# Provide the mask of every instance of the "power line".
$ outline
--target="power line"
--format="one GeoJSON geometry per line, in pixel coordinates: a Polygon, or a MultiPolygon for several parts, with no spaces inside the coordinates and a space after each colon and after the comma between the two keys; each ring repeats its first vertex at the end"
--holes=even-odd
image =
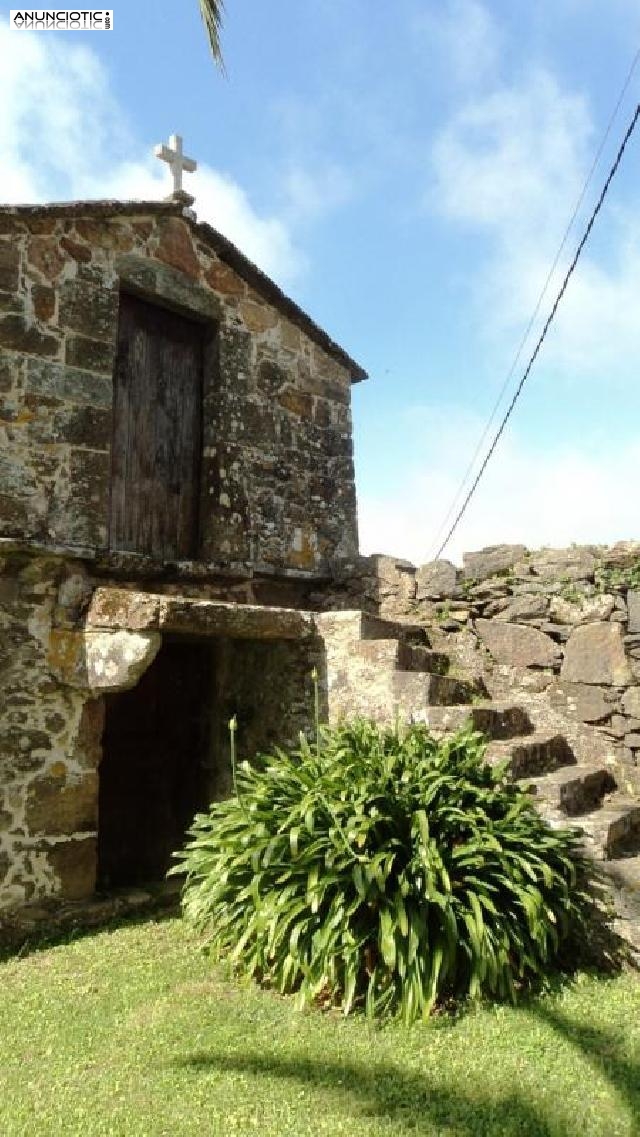
{"type": "Polygon", "coordinates": [[[632,119],[629,125],[587,226],[542,330],[528,364],[476,477],[444,541],[438,550],[435,559],[439,558],[455,531],[481,479],[527,380],[551,325],[555,317],[557,310],[602,206],[612,181],[617,171],[626,147],[640,116],[640,104],[638,104],[632,119]]]}
{"type": "Polygon", "coordinates": [[[537,300],[534,310],[530,318],[481,436],[469,462],[447,513],[436,534],[434,545],[438,542],[456,507],[483,446],[502,400],[514,374],[555,272],[595,171],[598,165],[612,128],[640,59],[640,47],[634,57],[610,117],[598,148],[555,256],[537,300]]]}

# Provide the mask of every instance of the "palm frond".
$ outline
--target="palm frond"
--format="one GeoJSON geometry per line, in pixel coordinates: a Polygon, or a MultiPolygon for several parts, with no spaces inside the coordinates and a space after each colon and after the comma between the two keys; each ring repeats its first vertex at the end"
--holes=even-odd
{"type": "Polygon", "coordinates": [[[224,62],[221,47],[220,36],[224,6],[222,0],[199,0],[200,11],[206,30],[214,60],[220,69],[224,72],[224,62]]]}

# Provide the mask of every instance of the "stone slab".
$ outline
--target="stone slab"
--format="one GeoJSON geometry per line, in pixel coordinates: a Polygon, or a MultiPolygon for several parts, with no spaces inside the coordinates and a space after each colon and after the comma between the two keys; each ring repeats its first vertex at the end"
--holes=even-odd
{"type": "Polygon", "coordinates": [[[504,623],[492,620],[477,619],[475,625],[477,633],[495,660],[499,663],[521,668],[536,667],[552,667],[561,659],[561,652],[557,644],[548,636],[536,629],[524,625],[504,623]]]}
{"type": "Polygon", "coordinates": [[[627,597],[628,617],[628,630],[629,634],[633,634],[640,633],[640,591],[628,591],[627,597]]]}
{"type": "Polygon", "coordinates": [[[255,640],[305,639],[314,636],[315,628],[312,613],[292,609],[193,599],[182,596],[169,596],[123,589],[99,588],[95,591],[86,622],[89,628],[119,629],[133,631],[162,631],[255,640]]]}
{"type": "Polygon", "coordinates": [[[544,548],[532,555],[530,566],[535,575],[547,580],[561,581],[592,580],[597,563],[595,555],[589,548],[576,546],[563,549],[544,548]]]}
{"type": "Polygon", "coordinates": [[[439,559],[420,566],[416,574],[416,600],[432,598],[453,597],[457,592],[457,570],[455,565],[446,559],[439,559]]]}
{"type": "Polygon", "coordinates": [[[90,771],[84,772],[82,777],[70,776],[63,772],[52,771],[30,781],[24,820],[31,834],[58,835],[70,835],[82,831],[94,831],[97,827],[98,795],[97,773],[90,771]]]}
{"type": "Polygon", "coordinates": [[[480,581],[499,573],[505,572],[524,559],[527,553],[526,547],[522,545],[500,545],[487,547],[479,551],[463,554],[464,575],[466,579],[480,581]]]}
{"type": "Polygon", "coordinates": [[[635,718],[640,718],[640,687],[634,686],[623,694],[622,704],[625,714],[635,718]]]}
{"type": "Polygon", "coordinates": [[[607,686],[625,686],[634,680],[625,654],[621,628],[619,624],[604,622],[597,622],[576,627],[567,642],[561,672],[564,681],[607,686]]]}
{"type": "Polygon", "coordinates": [[[549,691],[549,697],[553,705],[561,709],[568,708],[581,722],[596,723],[601,722],[611,714],[612,705],[606,698],[608,688],[583,684],[562,682],[554,685],[549,691]]]}
{"type": "Polygon", "coordinates": [[[551,620],[563,624],[576,625],[609,620],[614,611],[615,603],[614,596],[607,594],[600,594],[592,596],[584,596],[577,602],[568,600],[560,595],[552,598],[550,606],[550,614],[551,620]]]}
{"type": "Polygon", "coordinates": [[[536,594],[515,596],[497,615],[497,619],[511,623],[516,623],[544,617],[547,612],[548,600],[544,595],[536,594]]]}
{"type": "Polygon", "coordinates": [[[59,894],[61,898],[72,900],[90,896],[95,890],[97,863],[97,840],[93,837],[64,841],[56,844],[48,850],[48,860],[59,881],[59,894]]]}

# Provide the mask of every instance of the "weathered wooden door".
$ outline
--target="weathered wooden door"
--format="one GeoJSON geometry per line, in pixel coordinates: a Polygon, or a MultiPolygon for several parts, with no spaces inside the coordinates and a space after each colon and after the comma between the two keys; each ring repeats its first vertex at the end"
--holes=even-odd
{"type": "Polygon", "coordinates": [[[130,295],[121,294],[115,376],[110,529],[110,547],[114,550],[132,551],[165,560],[197,556],[202,390],[203,328],[195,322],[130,295]]]}
{"type": "Polygon", "coordinates": [[[183,844],[185,832],[196,812],[207,808],[211,799],[215,771],[211,749],[212,700],[215,685],[214,658],[211,640],[177,641],[165,640],[156,659],[133,689],[107,697],[102,759],[99,770],[98,868],[100,885],[110,887],[163,879],[171,863],[171,853],[183,844]]]}

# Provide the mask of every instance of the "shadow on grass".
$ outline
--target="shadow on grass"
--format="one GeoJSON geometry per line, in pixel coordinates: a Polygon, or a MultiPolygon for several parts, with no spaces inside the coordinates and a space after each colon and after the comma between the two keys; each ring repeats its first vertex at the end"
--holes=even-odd
{"type": "Polygon", "coordinates": [[[178,916],[180,912],[178,901],[166,903],[162,898],[157,904],[153,902],[140,908],[121,911],[110,911],[106,914],[89,921],[81,914],[77,915],[72,911],[66,919],[56,926],[43,921],[41,926],[37,926],[27,931],[14,933],[8,942],[2,943],[2,931],[0,927],[0,963],[24,958],[35,953],[97,935],[106,931],[110,932],[125,927],[165,922],[178,916]]]}
{"type": "MultiPolygon", "coordinates": [[[[624,1051],[624,1040],[614,1031],[575,1022],[552,1003],[544,1000],[528,1005],[529,1012],[550,1027],[575,1047],[597,1072],[603,1075],[629,1109],[632,1115],[638,1119],[638,1132],[640,1132],[640,1053],[632,1060],[624,1051]]],[[[634,1023],[636,1017],[630,1007],[630,1018],[634,1023]]]]}
{"type": "MultiPolygon", "coordinates": [[[[213,1051],[194,1053],[173,1064],[195,1072],[209,1070],[299,1084],[343,1099],[346,1110],[353,1110],[354,1120],[367,1116],[393,1122],[398,1133],[448,1134],[463,1137],[576,1137],[576,1122],[553,1115],[553,1099],[547,1099],[543,1108],[523,1096],[515,1085],[509,1093],[492,1095],[475,1074],[465,1087],[447,1087],[446,1082],[387,1063],[340,1063],[307,1057],[291,1058],[268,1053],[224,1054],[213,1051]]],[[[578,1024],[563,1012],[553,998],[531,999],[513,1011],[540,1021],[573,1047],[615,1091],[622,1108],[633,1118],[640,1118],[640,1055],[631,1059],[625,1051],[625,1039],[612,1029],[578,1024]]]]}
{"type": "Polygon", "coordinates": [[[428,1077],[403,1071],[400,1067],[383,1063],[359,1064],[341,1064],[304,1058],[288,1059],[265,1055],[228,1056],[211,1053],[196,1053],[176,1064],[183,1069],[220,1071],[301,1083],[319,1090],[327,1090],[339,1097],[357,1099],[357,1112],[353,1119],[355,1123],[364,1117],[378,1118],[393,1122],[399,1135],[406,1132],[449,1134],[456,1137],[574,1137],[576,1132],[562,1123],[545,1119],[536,1108],[516,1091],[492,1100],[480,1089],[477,1094],[430,1081],[428,1077]]]}

